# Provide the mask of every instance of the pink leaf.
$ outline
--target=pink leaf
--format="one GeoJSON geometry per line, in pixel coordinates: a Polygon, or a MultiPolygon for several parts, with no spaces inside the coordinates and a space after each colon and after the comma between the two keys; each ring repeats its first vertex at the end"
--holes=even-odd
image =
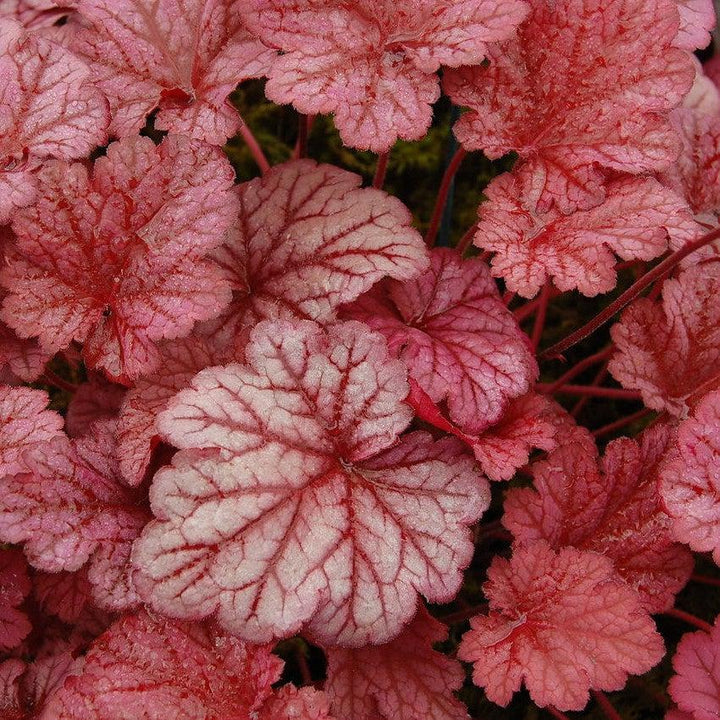
{"type": "Polygon", "coordinates": [[[160,369],[157,374],[141,379],[127,394],[123,402],[118,422],[118,450],[121,473],[126,483],[137,487],[142,481],[146,470],[150,462],[152,450],[157,441],[158,431],[155,424],[158,413],[166,408],[170,398],[189,385],[191,380],[200,370],[213,365],[221,364],[225,358],[219,353],[212,350],[209,344],[198,338],[192,337],[166,343],[162,346],[160,369]]]}
{"type": "Polygon", "coordinates": [[[464,674],[459,663],[434,650],[432,644],[446,639],[447,627],[433,619],[422,606],[417,615],[398,637],[388,644],[354,649],[330,648],[326,651],[328,658],[328,677],[325,689],[330,697],[332,710],[338,720],[456,720],[465,720],[468,716],[466,707],[452,694],[463,684],[464,674]]]}
{"type": "Polygon", "coordinates": [[[519,187],[514,175],[506,174],[495,179],[485,191],[488,201],[480,206],[481,219],[474,242],[477,246],[495,253],[491,263],[493,275],[504,279],[508,289],[528,298],[534,296],[550,277],[558,289],[565,291],[576,289],[588,296],[610,291],[616,286],[615,254],[626,260],[635,259],[650,260],[667,251],[669,237],[678,246],[695,237],[700,232],[684,199],[651,178],[625,178],[607,184],[605,202],[588,210],[566,215],[557,210],[545,213],[533,212],[523,208],[519,187]]]}
{"type": "Polygon", "coordinates": [[[43,445],[62,433],[63,418],[55,412],[46,409],[49,399],[46,392],[29,388],[4,386],[0,384],[0,475],[13,475],[27,469],[22,457],[24,451],[39,444],[43,445]]]}
{"type": "Polygon", "coordinates": [[[671,696],[681,710],[689,714],[692,720],[716,720],[720,715],[720,619],[716,621],[711,633],[702,631],[685,634],[679,643],[672,661],[676,674],[669,682],[669,691],[671,696]]]}
{"type": "Polygon", "coordinates": [[[543,538],[557,549],[570,545],[580,549],[602,553],[612,560],[619,575],[638,591],[644,607],[651,613],[664,611],[672,606],[675,596],[688,580],[693,567],[692,555],[672,540],[670,519],[663,509],[658,491],[658,465],[671,442],[671,431],[668,425],[658,425],[644,432],[638,442],[624,437],[609,444],[601,463],[590,435],[574,443],[566,443],[532,466],[535,489],[512,489],[506,497],[503,525],[511,531],[518,543],[531,543],[543,538]]]}
{"type": "Polygon", "coordinates": [[[604,200],[604,168],[637,174],[663,169],[676,158],[679,146],[665,115],[678,104],[693,82],[693,67],[688,53],[672,48],[679,26],[678,10],[673,0],[624,0],[610,4],[563,0],[554,3],[532,0],[532,14],[513,39],[489,49],[489,65],[462,68],[445,73],[445,90],[455,102],[472,109],[456,123],[455,134],[467,149],[482,149],[493,159],[515,150],[523,161],[516,170],[525,207],[545,213],[554,202],[563,213],[591,207],[604,200]]]}
{"type": "Polygon", "coordinates": [[[87,434],[90,430],[93,423],[99,420],[110,420],[117,416],[125,391],[124,387],[108,382],[100,375],[91,374],[89,381],[79,385],[68,406],[65,418],[67,432],[70,437],[77,437],[87,434]]]}
{"type": "Polygon", "coordinates": [[[703,265],[693,266],[683,272],[675,279],[665,280],[662,291],[662,303],[643,298],[637,300],[623,312],[620,322],[611,327],[611,335],[617,349],[608,366],[612,376],[626,388],[639,390],[647,407],[657,410],[665,410],[676,416],[686,415],[691,397],[718,386],[720,358],[720,262],[711,262],[703,265]]]}
{"type": "Polygon", "coordinates": [[[36,31],[52,27],[61,18],[68,15],[68,9],[59,7],[53,0],[0,0],[0,17],[12,18],[20,22],[27,28],[36,31]]]}
{"type": "Polygon", "coordinates": [[[217,268],[202,257],[222,242],[237,210],[231,190],[234,174],[227,160],[215,148],[178,136],[169,136],[157,147],[146,137],[129,138],[108,147],[107,156],[97,160],[91,176],[84,165],[48,164],[39,174],[43,185],[38,204],[16,214],[14,222],[17,250],[2,274],[2,282],[10,292],[3,303],[2,318],[23,337],[38,335],[43,349],[54,353],[75,340],[85,343],[84,356],[90,367],[102,367],[111,378],[129,380],[152,370],[158,361],[157,340],[188,335],[195,321],[213,318],[229,301],[230,293],[217,268]]]}
{"type": "Polygon", "coordinates": [[[490,615],[472,618],[470,631],[464,635],[458,653],[458,658],[474,664],[473,680],[493,702],[506,706],[524,681],[533,701],[541,707],[552,705],[561,710],[582,710],[588,701],[590,689],[617,690],[622,688],[629,673],[643,674],[659,661],[664,652],[663,643],[649,615],[641,609],[637,594],[616,577],[610,560],[596,553],[567,548],[556,553],[543,540],[515,551],[511,560],[496,557],[489,570],[484,592],[490,603],[490,615]]]}
{"type": "Polygon", "coordinates": [[[263,706],[257,720],[335,720],[335,717],[330,715],[328,696],[324,693],[309,687],[299,689],[292,685],[286,685],[273,694],[263,706]]]}
{"type": "Polygon", "coordinates": [[[0,541],[24,544],[25,553],[33,567],[50,572],[78,570],[89,561],[90,578],[96,601],[103,607],[115,610],[135,604],[137,600],[129,579],[127,559],[131,544],[147,521],[147,512],[138,504],[139,498],[120,485],[114,446],[113,425],[97,423],[92,434],[75,441],[60,436],[24,455],[30,472],[0,480],[0,541]],[[109,571],[107,558],[110,553],[121,554],[112,570],[114,583],[118,574],[125,577],[125,590],[121,598],[108,594],[104,577],[109,571]]]}
{"type": "Polygon", "coordinates": [[[418,592],[435,601],[447,601],[456,593],[473,550],[467,527],[489,504],[488,486],[453,439],[434,442],[423,432],[397,438],[412,418],[411,409],[402,402],[409,391],[401,362],[389,358],[384,339],[360,323],[341,323],[324,330],[313,322],[266,321],[256,326],[246,352],[248,364],[205,369],[162,412],[157,424],[168,441],[183,449],[155,477],[150,497],[157,520],[148,526],[134,548],[134,562],[141,571],[136,579],[144,599],[163,612],[177,617],[198,618],[217,612],[220,625],[242,638],[259,642],[292,634],[310,620],[309,632],[321,642],[354,645],[390,640],[414,613],[418,592]]]}
{"type": "Polygon", "coordinates": [[[31,586],[27,573],[27,565],[21,552],[13,549],[0,549],[0,651],[4,652],[19,645],[31,630],[31,625],[25,613],[18,608],[30,591],[31,586]]]}
{"type": "Polygon", "coordinates": [[[73,624],[78,620],[91,600],[92,588],[88,579],[86,566],[75,572],[56,572],[52,573],[36,572],[33,579],[34,595],[43,611],[48,614],[57,616],[63,622],[73,624]]]}
{"type": "Polygon", "coordinates": [[[692,549],[702,552],[712,551],[716,563],[720,566],[720,390],[707,394],[689,417],[679,424],[677,444],[660,471],[660,491],[666,508],[673,521],[673,530],[677,539],[690,545],[692,549]]]}
{"type": "Polygon", "coordinates": [[[228,240],[213,256],[235,292],[233,304],[212,326],[217,342],[235,336],[240,347],[244,345],[249,329],[261,319],[300,318],[323,321],[333,318],[337,307],[356,298],[384,276],[406,281],[428,267],[427,251],[419,233],[411,227],[411,214],[398,200],[376,189],[360,188],[361,177],[329,165],[319,165],[309,159],[278,165],[263,176],[240,186],[241,210],[239,220],[228,240]]]}
{"type": "Polygon", "coordinates": [[[431,105],[440,95],[435,73],[441,65],[456,66],[481,63],[487,51],[487,43],[507,39],[526,14],[526,4],[517,0],[462,0],[452,3],[435,0],[401,8],[385,0],[368,0],[358,4],[344,3],[337,0],[312,0],[299,5],[291,0],[246,0],[248,23],[263,41],[284,52],[271,66],[266,91],[269,98],[277,103],[292,103],[301,113],[333,113],[343,142],[347,145],[376,152],[386,152],[398,138],[417,140],[425,135],[431,120],[431,105]]]}
{"type": "Polygon", "coordinates": [[[710,31],[715,27],[715,12],[712,0],[676,0],[680,18],[680,28],[675,41],[675,46],[692,51],[706,47],[711,41],[710,31]]]}
{"type": "Polygon", "coordinates": [[[20,692],[20,680],[26,668],[25,663],[20,660],[14,659],[11,659],[0,662],[0,711],[4,720],[24,720],[24,711],[21,705],[20,692]]]}
{"type": "Polygon", "coordinates": [[[34,200],[36,183],[31,171],[38,167],[40,159],[51,157],[67,160],[83,157],[107,140],[108,111],[105,97],[89,80],[89,72],[83,63],[65,49],[41,37],[26,33],[19,23],[0,17],[0,75],[2,82],[0,93],[0,156],[2,163],[0,174],[0,225],[7,223],[16,209],[30,204],[34,200]]]}
{"type": "Polygon", "coordinates": [[[432,251],[430,270],[414,280],[405,282],[387,281],[347,308],[345,314],[365,323],[385,336],[392,354],[405,362],[412,376],[435,402],[446,401],[451,420],[468,433],[477,433],[499,420],[510,400],[528,391],[538,372],[528,340],[503,302],[486,265],[478,259],[463,260],[451,249],[440,248],[432,251]]]}
{"type": "Polygon", "coordinates": [[[111,133],[121,138],[134,135],[143,127],[150,112],[159,108],[154,127],[220,145],[237,132],[242,120],[226,98],[242,80],[263,75],[268,68],[273,53],[247,32],[243,24],[243,16],[237,0],[160,0],[148,6],[146,0],[77,0],[77,9],[91,27],[77,34],[73,47],[90,65],[95,83],[109,97],[112,113],[111,133]]]}
{"type": "Polygon", "coordinates": [[[143,610],[134,615],[127,615],[116,622],[91,646],[79,673],[68,678],[41,720],[120,720],[128,717],[128,708],[132,708],[132,717],[138,720],[221,720],[253,717],[271,693],[271,685],[280,675],[282,662],[271,654],[268,646],[247,646],[236,638],[218,633],[198,623],[187,624],[161,619],[143,610]]]}

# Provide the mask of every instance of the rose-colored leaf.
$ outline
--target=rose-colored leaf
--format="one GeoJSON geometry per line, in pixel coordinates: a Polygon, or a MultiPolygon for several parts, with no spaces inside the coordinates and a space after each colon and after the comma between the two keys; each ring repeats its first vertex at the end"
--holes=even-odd
{"type": "Polygon", "coordinates": [[[36,572],[33,578],[33,585],[34,595],[43,611],[48,614],[57,616],[63,622],[73,624],[81,615],[91,600],[92,589],[87,574],[87,568],[84,567],[75,572],[66,572],[62,571],[50,573],[36,572]]]}
{"type": "Polygon", "coordinates": [[[52,0],[0,0],[0,17],[16,19],[27,28],[35,31],[44,30],[51,27],[59,20],[68,15],[68,8],[60,7],[52,0]]]}
{"type": "MultiPolygon", "coordinates": [[[[6,366],[12,376],[26,382],[33,382],[39,377],[51,355],[43,351],[36,340],[20,339],[15,332],[7,326],[4,322],[0,321],[0,372],[6,366]]],[[[0,303],[5,294],[0,288],[0,303]]]]}
{"type": "Polygon", "coordinates": [[[682,637],[672,661],[676,674],[670,681],[668,689],[672,698],[677,704],[681,711],[688,713],[692,720],[716,720],[720,715],[720,619],[717,619],[710,633],[704,631],[689,633],[682,637]]]}
{"type": "Polygon", "coordinates": [[[143,610],[134,615],[127,615],[116,622],[92,645],[78,674],[67,679],[40,720],[124,720],[132,707],[132,717],[137,720],[219,720],[253,717],[272,692],[271,685],[280,675],[282,662],[271,654],[268,646],[247,646],[236,638],[218,633],[198,623],[188,624],[161,619],[143,610]]]}
{"type": "Polygon", "coordinates": [[[544,0],[531,0],[532,14],[512,40],[488,49],[489,64],[448,71],[445,75],[445,90],[455,102],[472,109],[455,124],[456,135],[467,149],[482,149],[493,159],[515,150],[523,161],[515,170],[525,207],[545,213],[554,202],[564,212],[595,206],[604,199],[604,168],[636,174],[665,168],[676,158],[679,144],[667,120],[667,112],[677,105],[690,87],[694,73],[689,54],[671,47],[679,28],[678,10],[673,0],[624,0],[610,4],[567,0],[549,3],[544,0]]]}
{"type": "Polygon", "coordinates": [[[246,351],[248,364],[211,368],[194,377],[191,387],[175,397],[157,423],[167,440],[182,449],[154,478],[150,496],[156,517],[135,545],[133,558],[141,573],[135,577],[144,599],[163,612],[179,617],[198,618],[217,612],[221,625],[240,637],[260,642],[294,633],[310,620],[309,632],[321,642],[357,645],[391,639],[414,613],[418,591],[433,601],[448,601],[457,590],[473,550],[466,527],[488,506],[489,488],[455,440],[432,441],[424,432],[397,438],[412,418],[411,409],[402,402],[409,391],[401,362],[390,359],[384,339],[358,322],[335,324],[326,331],[313,322],[264,321],[256,327],[246,351]]]}
{"type": "Polygon", "coordinates": [[[534,296],[550,277],[558,289],[565,291],[576,289],[588,296],[610,291],[616,284],[616,254],[625,260],[635,259],[650,260],[667,251],[669,239],[679,246],[696,236],[699,230],[683,197],[651,178],[627,178],[608,183],[604,202],[591,209],[566,215],[556,210],[545,213],[533,212],[523,208],[519,185],[513,175],[505,174],[495,179],[484,192],[488,199],[479,209],[481,219],[474,242],[477,246],[495,253],[491,262],[493,275],[504,279],[508,289],[528,298],[534,296]]]}
{"type": "Polygon", "coordinates": [[[26,668],[25,663],[20,660],[14,659],[11,659],[0,662],[0,710],[3,720],[24,720],[24,712],[21,705],[20,694],[20,680],[26,668]]]}
{"type": "MultiPolygon", "coordinates": [[[[528,462],[530,453],[533,448],[549,451],[557,447],[558,417],[562,412],[559,406],[547,397],[534,393],[529,393],[512,401],[498,422],[472,440],[471,445],[475,455],[485,474],[492,480],[509,480],[517,470],[528,462]]],[[[564,442],[568,437],[563,433],[564,442]]]]}
{"type": "Polygon", "coordinates": [[[155,127],[221,145],[240,128],[241,118],[226,98],[242,80],[263,75],[274,54],[248,33],[243,24],[243,16],[237,0],[159,0],[148,5],[147,0],[76,0],[77,10],[91,27],[79,32],[73,41],[73,49],[89,63],[95,84],[109,97],[112,113],[111,133],[119,138],[134,135],[143,127],[147,116],[157,107],[155,127]]]}
{"type": "Polygon", "coordinates": [[[674,540],[670,532],[671,520],[663,510],[658,490],[658,466],[671,441],[671,428],[665,424],[646,430],[638,441],[624,438],[610,442],[601,463],[590,434],[576,442],[565,443],[549,454],[548,458],[531,465],[535,489],[513,489],[507,494],[503,522],[519,543],[531,543],[542,538],[558,549],[568,545],[606,555],[612,560],[619,575],[638,592],[645,608],[650,612],[660,612],[672,606],[675,596],[688,580],[693,567],[692,555],[674,540]]]}
{"type": "Polygon", "coordinates": [[[471,630],[463,636],[457,657],[474,664],[473,680],[493,702],[505,706],[524,681],[533,701],[541,707],[552,705],[561,710],[580,710],[588,703],[590,689],[617,690],[622,688],[629,674],[643,674],[659,661],[664,652],[663,642],[648,614],[642,610],[637,594],[617,577],[608,558],[596,553],[569,548],[555,552],[543,540],[516,550],[510,560],[496,557],[489,569],[484,591],[490,602],[490,614],[471,619],[471,630]]]}
{"type": "Polygon", "coordinates": [[[18,607],[30,591],[31,585],[27,573],[27,568],[25,560],[21,552],[13,549],[0,549],[0,651],[4,652],[19,645],[31,630],[31,625],[26,615],[18,607]]]}
{"type": "Polygon", "coordinates": [[[485,264],[478,259],[463,260],[454,250],[439,248],[432,251],[430,270],[412,281],[386,281],[345,309],[345,314],[365,323],[385,336],[391,353],[405,362],[411,375],[435,402],[446,401],[451,420],[467,433],[477,433],[499,420],[510,400],[527,392],[538,371],[527,337],[521,331],[513,315],[504,304],[485,264]]]}
{"type": "Polygon", "coordinates": [[[230,299],[230,291],[216,267],[202,257],[222,242],[236,211],[232,168],[219,151],[203,143],[171,135],[157,147],[146,137],[133,137],[109,146],[106,157],[97,159],[92,175],[80,164],[49,163],[39,174],[43,184],[38,204],[16,214],[13,225],[16,236],[16,251],[0,278],[9,292],[3,303],[2,318],[23,337],[38,336],[42,347],[51,353],[61,349],[74,340],[84,342],[84,356],[90,367],[102,367],[111,378],[130,379],[152,370],[159,360],[156,340],[188,335],[195,321],[215,317],[230,299]]]}
{"type": "Polygon", "coordinates": [[[217,343],[235,337],[240,347],[245,343],[249,329],[261,319],[302,318],[320,321],[331,319],[339,305],[353,300],[386,275],[402,281],[411,278],[428,267],[427,251],[419,233],[411,227],[411,214],[401,202],[376,189],[360,188],[361,177],[330,165],[319,165],[309,159],[278,165],[263,176],[240,186],[241,210],[238,221],[227,242],[213,255],[234,291],[234,302],[212,325],[211,331],[217,343]]]}
{"type": "Polygon", "coordinates": [[[705,396],[689,417],[679,424],[677,442],[660,470],[660,490],[666,509],[673,521],[673,531],[677,539],[690,545],[692,549],[702,552],[713,551],[714,560],[720,565],[720,391],[714,391],[705,396]]]}
{"type": "Polygon", "coordinates": [[[141,379],[127,394],[121,407],[117,432],[120,469],[125,482],[132,486],[140,485],[149,464],[153,448],[157,440],[158,432],[155,423],[158,413],[165,409],[170,398],[189,385],[192,378],[201,370],[209,366],[221,364],[226,358],[201,339],[193,336],[179,340],[167,342],[162,346],[160,368],[157,374],[141,379]]]}
{"type": "Polygon", "coordinates": [[[77,570],[90,561],[89,571],[95,599],[101,607],[115,610],[135,604],[137,600],[129,578],[128,556],[131,544],[147,521],[147,511],[138,503],[140,499],[121,485],[115,456],[113,424],[96,423],[91,434],[75,441],[60,436],[24,455],[29,472],[0,480],[0,541],[24,544],[25,553],[33,567],[50,572],[77,570]],[[117,592],[117,575],[125,577],[125,585],[121,598],[107,592],[109,583],[103,579],[111,572],[113,593],[117,592]],[[118,560],[112,568],[107,567],[110,554],[118,560]]]}
{"type": "Polygon", "coordinates": [[[674,279],[667,280],[663,285],[661,303],[644,298],[637,300],[624,311],[619,322],[611,328],[611,335],[617,349],[608,366],[612,376],[626,388],[640,390],[645,406],[657,410],[665,410],[676,416],[687,415],[689,399],[695,394],[700,395],[718,385],[720,379],[720,262],[709,262],[704,264],[690,267],[674,279]]]}
{"type": "Polygon", "coordinates": [[[40,159],[51,157],[67,160],[83,157],[107,140],[108,111],[106,98],[90,81],[88,68],[66,49],[46,39],[26,32],[18,22],[0,17],[0,75],[2,79],[0,90],[0,156],[2,163],[0,174],[0,224],[8,223],[15,209],[29,205],[35,197],[36,180],[31,172],[38,167],[40,159]]]}
{"type": "Polygon", "coordinates": [[[88,433],[93,423],[99,420],[108,420],[116,418],[125,393],[125,388],[107,381],[100,375],[91,374],[89,381],[79,385],[68,405],[65,418],[67,432],[70,437],[78,437],[88,433]]]}
{"type": "Polygon", "coordinates": [[[335,716],[330,714],[328,697],[325,693],[309,687],[297,688],[292,685],[285,685],[268,699],[263,706],[258,716],[258,720],[335,720],[335,716]]]}
{"type": "Polygon", "coordinates": [[[446,639],[447,627],[431,617],[422,606],[416,617],[397,638],[387,644],[354,649],[327,648],[328,677],[325,689],[330,697],[333,714],[340,720],[459,720],[465,720],[468,716],[466,707],[452,694],[462,686],[464,674],[459,663],[434,650],[432,644],[446,639]]]}
{"type": "Polygon", "coordinates": [[[25,470],[26,465],[22,458],[24,451],[39,444],[44,444],[62,434],[63,420],[59,413],[46,409],[49,399],[46,392],[29,388],[0,385],[0,475],[12,475],[25,470]]]}
{"type": "Polygon", "coordinates": [[[715,26],[715,12],[712,0],[675,0],[680,14],[680,27],[675,42],[675,46],[692,51],[696,49],[703,48],[709,44],[711,39],[710,32],[715,26]]]}
{"type": "Polygon", "coordinates": [[[518,0],[461,0],[451,3],[433,0],[403,7],[384,0],[365,0],[358,4],[329,0],[312,0],[299,5],[291,0],[245,0],[248,23],[263,41],[284,52],[271,66],[266,91],[269,98],[277,103],[292,103],[301,113],[335,113],[335,122],[345,145],[380,152],[388,151],[398,137],[415,141],[425,135],[431,120],[431,105],[439,96],[438,80],[435,74],[441,64],[454,67],[481,63],[487,51],[487,43],[508,38],[527,12],[527,4],[518,0]]]}

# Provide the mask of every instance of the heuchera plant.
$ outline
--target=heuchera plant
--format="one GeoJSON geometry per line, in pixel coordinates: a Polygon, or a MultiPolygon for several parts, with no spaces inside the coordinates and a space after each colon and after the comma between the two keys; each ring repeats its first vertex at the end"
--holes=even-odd
{"type": "Polygon", "coordinates": [[[635,717],[710,720],[720,717],[720,80],[709,35],[716,22],[711,0],[357,0],[0,0],[0,720],[461,720],[465,718],[635,717]],[[399,179],[409,165],[416,184],[433,187],[430,202],[399,179]],[[442,168],[438,183],[419,174],[431,165],[442,168]],[[477,206],[477,221],[456,209],[477,206]]]}

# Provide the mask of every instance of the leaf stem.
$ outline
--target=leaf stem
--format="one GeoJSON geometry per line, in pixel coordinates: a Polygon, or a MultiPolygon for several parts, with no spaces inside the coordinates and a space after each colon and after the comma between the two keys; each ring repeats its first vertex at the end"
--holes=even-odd
{"type": "Polygon", "coordinates": [[[311,119],[307,114],[299,114],[298,121],[298,135],[293,155],[295,159],[300,159],[306,157],[307,153],[308,138],[310,129],[311,119]]]}
{"type": "Polygon", "coordinates": [[[442,217],[447,197],[451,187],[453,178],[463,160],[467,153],[461,146],[455,153],[452,158],[446,169],[441,182],[433,212],[425,239],[426,245],[431,248],[434,245],[442,217]]]}
{"type": "Polygon", "coordinates": [[[551,295],[551,286],[550,282],[546,282],[541,290],[540,301],[535,317],[531,340],[534,352],[536,353],[540,342],[545,325],[547,310],[551,295]]]}
{"type": "MultiPolygon", "coordinates": [[[[638,391],[621,388],[613,388],[599,387],[591,385],[578,385],[566,384],[556,391],[562,394],[567,394],[594,397],[600,397],[631,400],[641,400],[641,395],[638,391]]],[[[553,388],[553,384],[543,383],[537,383],[535,389],[539,392],[546,394],[556,392],[553,388]]]]}
{"type": "Polygon", "coordinates": [[[638,296],[649,286],[655,282],[666,277],[682,260],[693,252],[720,238],[720,227],[688,243],[646,273],[637,281],[591,320],[565,338],[539,354],[538,360],[555,359],[561,357],[562,353],[585,338],[607,322],[618,312],[638,296]]]}
{"type": "Polygon", "coordinates": [[[389,158],[389,151],[378,155],[376,169],[372,185],[377,189],[382,189],[386,176],[389,158]]]}
{"type": "Polygon", "coordinates": [[[558,720],[570,720],[568,716],[564,713],[558,710],[552,706],[547,706],[545,709],[546,711],[558,720]]]}
{"type": "Polygon", "coordinates": [[[714,578],[699,574],[692,574],[690,579],[695,582],[713,586],[720,587],[720,578],[714,578]]]}
{"type": "Polygon", "coordinates": [[[47,367],[40,378],[40,381],[53,386],[68,393],[73,394],[77,391],[77,386],[63,379],[47,367]]]}
{"type": "Polygon", "coordinates": [[[593,436],[598,437],[611,433],[621,428],[654,412],[651,408],[644,408],[613,422],[592,431],[593,436]]]}
{"type": "Polygon", "coordinates": [[[477,224],[473,224],[464,234],[458,242],[456,246],[456,249],[461,255],[465,253],[472,243],[474,236],[477,231],[477,224]]]}
{"type": "Polygon", "coordinates": [[[596,701],[602,710],[608,720],[623,720],[617,711],[612,705],[606,695],[602,691],[593,690],[592,693],[596,701]]]}
{"type": "Polygon", "coordinates": [[[240,133],[256,163],[263,174],[270,170],[270,166],[260,145],[250,129],[247,125],[242,117],[240,119],[240,133]]]}
{"type": "Polygon", "coordinates": [[[601,351],[585,358],[581,360],[568,370],[552,384],[549,393],[554,393],[566,383],[591,366],[608,358],[612,351],[612,347],[610,346],[601,351]]]}
{"type": "Polygon", "coordinates": [[[692,614],[676,608],[671,608],[662,613],[667,615],[684,621],[692,625],[701,630],[708,632],[712,632],[713,628],[710,624],[692,614]]]}

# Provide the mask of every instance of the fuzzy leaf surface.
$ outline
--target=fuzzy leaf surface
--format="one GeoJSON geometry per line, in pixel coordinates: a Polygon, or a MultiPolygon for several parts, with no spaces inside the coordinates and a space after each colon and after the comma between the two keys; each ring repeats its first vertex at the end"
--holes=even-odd
{"type": "Polygon", "coordinates": [[[465,720],[468,716],[466,707],[452,694],[462,686],[464,674],[459,663],[434,650],[433,643],[445,640],[448,628],[435,619],[421,606],[417,615],[398,637],[387,644],[353,649],[332,647],[326,650],[328,661],[328,678],[324,689],[330,697],[332,710],[338,720],[465,720]]]}
{"type": "Polygon", "coordinates": [[[691,267],[677,277],[664,282],[662,290],[662,303],[640,297],[623,312],[620,321],[611,328],[611,336],[617,349],[608,366],[610,373],[626,388],[639,390],[647,407],[681,417],[687,415],[689,402],[693,395],[702,395],[720,382],[718,371],[720,364],[720,262],[711,262],[691,267]]]}
{"type": "Polygon", "coordinates": [[[200,372],[159,417],[158,426],[167,440],[181,449],[170,466],[156,474],[150,496],[155,518],[135,546],[133,559],[140,572],[136,578],[144,599],[163,612],[193,619],[216,613],[221,626],[240,637],[260,642],[292,634],[309,621],[308,632],[321,643],[356,646],[391,639],[414,614],[418,592],[433,600],[448,600],[457,590],[473,549],[466,526],[480,515],[489,502],[488,486],[454,438],[433,442],[425,432],[398,437],[413,415],[403,400],[409,391],[402,363],[390,358],[383,338],[358,322],[335,324],[326,331],[314,322],[265,321],[256,327],[246,350],[247,365],[233,364],[200,372]]]}
{"type": "Polygon", "coordinates": [[[237,209],[231,190],[235,173],[219,151],[203,143],[178,136],[169,136],[157,148],[148,138],[134,137],[112,144],[95,163],[92,174],[81,164],[48,163],[40,172],[42,191],[37,205],[15,214],[15,251],[0,279],[9,292],[3,303],[2,318],[23,337],[38,336],[42,347],[53,354],[74,340],[84,342],[83,355],[90,368],[102,368],[111,378],[127,381],[153,369],[159,360],[156,340],[188,335],[195,321],[215,317],[230,300],[230,291],[216,267],[202,258],[222,242],[237,209]]]}
{"type": "Polygon", "coordinates": [[[241,207],[238,220],[227,241],[213,256],[234,292],[233,302],[222,316],[210,325],[215,344],[227,344],[232,337],[241,348],[252,326],[262,319],[299,318],[323,322],[333,318],[337,307],[356,298],[385,276],[406,281],[428,267],[427,251],[420,235],[411,225],[411,214],[401,202],[379,190],[360,187],[361,177],[330,165],[319,165],[309,159],[277,165],[262,177],[241,185],[239,191],[241,207]]]}
{"type": "Polygon", "coordinates": [[[607,185],[605,201],[591,209],[566,215],[557,210],[541,213],[523,208],[519,185],[513,174],[504,174],[493,181],[485,191],[488,201],[480,206],[480,220],[474,242],[478,247],[495,253],[491,262],[493,276],[503,277],[508,289],[528,298],[533,297],[549,278],[562,291],[577,289],[588,297],[613,290],[617,282],[616,255],[625,260],[651,260],[667,250],[669,240],[678,246],[695,237],[700,232],[683,197],[652,178],[629,178],[613,181],[607,185]]]}
{"type": "Polygon", "coordinates": [[[715,562],[720,566],[720,391],[714,391],[705,396],[689,417],[680,423],[678,430],[677,444],[666,460],[660,472],[660,491],[666,508],[673,521],[673,532],[677,539],[688,544],[694,550],[702,552],[712,551],[715,562]]]}
{"type": "Polygon", "coordinates": [[[312,0],[299,5],[289,0],[245,0],[249,27],[265,42],[283,52],[272,65],[266,89],[269,98],[278,103],[291,103],[302,113],[335,113],[335,122],[345,145],[380,153],[389,150],[397,138],[416,140],[424,136],[430,124],[432,103],[439,97],[438,79],[435,73],[441,65],[452,66],[481,63],[487,51],[487,43],[506,39],[527,14],[527,4],[518,0],[462,0],[450,3],[443,0],[421,0],[405,7],[385,0],[366,0],[350,4],[334,0],[312,0]]]}
{"type": "Polygon", "coordinates": [[[524,681],[533,701],[541,708],[551,704],[562,711],[583,709],[588,702],[590,689],[615,690],[622,688],[629,673],[642,674],[658,662],[664,654],[663,642],[648,614],[641,609],[638,595],[615,575],[610,559],[596,553],[566,547],[556,553],[543,540],[515,550],[510,561],[496,556],[489,570],[484,592],[490,603],[490,614],[471,619],[471,630],[463,636],[457,657],[474,665],[473,680],[493,702],[505,706],[524,681]]]}
{"type": "Polygon", "coordinates": [[[150,4],[143,0],[77,0],[76,7],[89,26],[76,35],[71,47],[90,65],[94,82],[108,97],[112,112],[111,133],[120,138],[134,135],[141,130],[148,115],[158,108],[154,127],[219,145],[237,132],[242,122],[239,115],[226,98],[242,80],[264,75],[274,54],[245,29],[238,0],[158,0],[150,4]]]}
{"type": "Polygon", "coordinates": [[[101,91],[92,84],[88,68],[77,58],[61,46],[26,31],[18,22],[0,17],[0,157],[3,163],[0,172],[0,225],[8,223],[14,211],[33,202],[38,184],[33,173],[43,159],[51,157],[66,160],[81,158],[107,141],[108,113],[107,101],[101,91]]]}
{"type": "Polygon", "coordinates": [[[676,594],[688,580],[693,568],[693,556],[671,536],[671,520],[663,509],[658,487],[659,464],[673,439],[670,426],[659,425],[645,431],[638,441],[623,437],[610,443],[601,462],[589,432],[583,442],[565,443],[531,467],[535,489],[513,489],[507,495],[504,508],[503,525],[513,533],[517,543],[525,544],[544,539],[556,549],[568,546],[600,553],[610,558],[620,576],[638,592],[645,608],[652,613],[661,612],[672,606],[676,594]]]}
{"type": "Polygon", "coordinates": [[[14,549],[0,549],[0,652],[5,652],[19,645],[31,630],[31,625],[25,613],[18,608],[30,591],[31,586],[27,571],[27,565],[21,552],[14,549]]]}
{"type": "Polygon", "coordinates": [[[385,281],[347,308],[344,314],[365,323],[385,336],[391,353],[407,364],[411,376],[435,402],[446,401],[451,420],[467,433],[478,433],[499,420],[511,400],[527,392],[537,376],[538,370],[527,339],[503,301],[485,263],[473,258],[465,261],[453,250],[438,247],[432,251],[430,270],[410,282],[385,281]]]}
{"type": "Polygon", "coordinates": [[[545,213],[555,203],[563,213],[591,207],[604,200],[604,168],[635,174],[664,169],[676,158],[680,146],[667,119],[667,112],[678,104],[693,82],[694,70],[688,53],[671,47],[679,29],[678,9],[672,0],[624,0],[610,4],[579,0],[564,0],[550,4],[540,0],[531,1],[532,13],[514,38],[488,49],[489,64],[446,71],[443,87],[455,103],[471,108],[455,125],[456,136],[467,149],[482,149],[492,160],[515,150],[523,161],[515,169],[525,207],[545,213]]]}
{"type": "Polygon", "coordinates": [[[271,685],[280,675],[282,662],[272,655],[268,646],[248,646],[235,638],[214,631],[198,623],[188,624],[162,619],[142,610],[136,614],[126,615],[117,621],[93,643],[78,674],[69,677],[39,720],[123,720],[128,717],[128,708],[132,707],[132,716],[138,720],[163,720],[171,716],[176,720],[221,720],[252,717],[272,692],[271,685]]]}

